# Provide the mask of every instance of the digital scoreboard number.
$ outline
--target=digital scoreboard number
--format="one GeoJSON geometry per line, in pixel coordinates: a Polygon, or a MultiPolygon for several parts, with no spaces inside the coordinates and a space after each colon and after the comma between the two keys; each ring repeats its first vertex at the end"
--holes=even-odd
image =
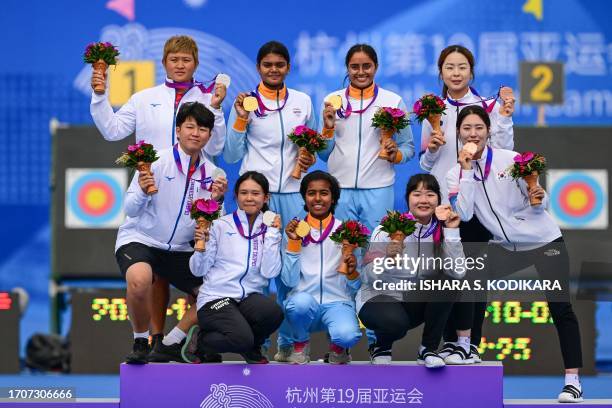
{"type": "MultiPolygon", "coordinates": [[[[492,302],[488,304],[483,327],[483,336],[480,344],[479,351],[483,360],[501,361],[504,366],[504,374],[529,375],[556,375],[563,372],[562,358],[556,329],[546,302],[527,302],[508,301],[504,302],[492,302]]],[[[594,302],[581,301],[572,303],[580,325],[584,366],[581,372],[585,374],[595,374],[594,352],[596,335],[594,318],[595,306],[594,302]]]]}
{"type": "MultiPolygon", "coordinates": [[[[508,375],[556,375],[563,372],[562,360],[556,331],[546,302],[528,302],[507,301],[488,303],[479,352],[485,361],[501,361],[504,366],[504,373],[508,375]]],[[[116,373],[120,364],[130,350],[132,337],[124,291],[115,289],[78,292],[72,295],[73,308],[71,337],[72,351],[72,372],[77,373],[116,373]]],[[[581,326],[584,366],[581,372],[587,374],[594,373],[594,341],[595,337],[594,320],[595,306],[593,302],[575,302],[574,308],[581,326]]],[[[421,327],[409,332],[407,336],[394,344],[394,361],[414,360],[422,331],[421,327]]],[[[182,317],[189,307],[186,298],[173,290],[167,311],[166,332],[170,330],[182,317]]],[[[312,359],[321,358],[329,346],[324,334],[318,333],[311,339],[312,359]]],[[[354,361],[369,360],[365,335],[351,351],[354,361]]],[[[227,355],[226,360],[236,359],[227,355]]],[[[275,351],[275,344],[270,350],[275,351]]]]}

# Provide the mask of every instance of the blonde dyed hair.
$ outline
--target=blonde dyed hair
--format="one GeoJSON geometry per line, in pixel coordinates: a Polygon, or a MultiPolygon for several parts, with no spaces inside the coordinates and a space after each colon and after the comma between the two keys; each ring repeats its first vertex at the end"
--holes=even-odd
{"type": "Polygon", "coordinates": [[[164,64],[169,53],[175,53],[179,52],[190,53],[194,58],[195,64],[197,67],[199,63],[198,52],[198,47],[195,41],[191,37],[184,35],[179,35],[171,37],[167,40],[164,46],[163,57],[162,61],[164,64]]]}

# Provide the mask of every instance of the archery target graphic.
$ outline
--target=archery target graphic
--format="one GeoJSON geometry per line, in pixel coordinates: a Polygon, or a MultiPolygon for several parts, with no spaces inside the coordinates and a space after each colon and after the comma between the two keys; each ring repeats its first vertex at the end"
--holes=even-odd
{"type": "Polygon", "coordinates": [[[125,217],[123,209],[123,198],[127,185],[127,172],[123,169],[78,169],[70,168],[66,170],[65,228],[116,228],[121,225],[125,217]]]}
{"type": "Polygon", "coordinates": [[[547,175],[547,190],[550,195],[550,205],[551,213],[562,229],[608,229],[608,177],[607,170],[548,170],[547,175]]]}

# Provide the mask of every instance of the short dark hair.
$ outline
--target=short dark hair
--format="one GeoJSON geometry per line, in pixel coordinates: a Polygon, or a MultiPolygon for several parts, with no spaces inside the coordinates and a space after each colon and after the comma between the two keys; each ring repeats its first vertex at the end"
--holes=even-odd
{"type": "MultiPolygon", "coordinates": [[[[236,182],[234,188],[234,195],[237,196],[241,185],[243,182],[250,179],[260,185],[265,195],[269,195],[269,183],[266,177],[262,174],[258,172],[254,171],[247,171],[240,176],[236,182]]],[[[264,212],[269,210],[268,204],[264,203],[261,211],[264,212]]]]}
{"type": "Polygon", "coordinates": [[[433,175],[426,173],[418,173],[410,177],[407,184],[405,194],[405,198],[406,204],[409,210],[409,197],[410,193],[416,190],[421,183],[425,189],[433,191],[437,195],[438,199],[438,205],[442,203],[441,197],[441,193],[439,184],[437,180],[433,175]]]}
{"type": "Polygon", "coordinates": [[[285,59],[288,65],[290,63],[290,57],[288,49],[285,45],[278,41],[270,41],[261,46],[257,54],[257,64],[258,66],[266,55],[271,54],[275,54],[279,55],[285,59]]]}
{"type": "Polygon", "coordinates": [[[180,108],[177,114],[176,119],[176,127],[180,127],[189,117],[193,118],[199,126],[208,128],[212,131],[214,124],[215,119],[214,114],[201,103],[197,102],[185,102],[180,108]]]}
{"type": "MultiPolygon", "coordinates": [[[[340,196],[341,189],[338,181],[335,177],[328,173],[320,170],[316,170],[312,172],[307,174],[302,180],[300,186],[300,193],[304,201],[306,200],[306,195],[310,182],[322,180],[329,182],[333,202],[331,207],[331,211],[333,214],[338,203],[340,196]]],[[[304,205],[305,212],[308,212],[306,205],[304,205]]]]}
{"type": "Polygon", "coordinates": [[[479,105],[470,105],[463,108],[457,117],[456,124],[457,134],[459,134],[459,130],[462,123],[468,115],[474,114],[478,116],[482,119],[486,126],[487,130],[490,130],[491,126],[491,123],[489,115],[483,107],[479,105]]]}

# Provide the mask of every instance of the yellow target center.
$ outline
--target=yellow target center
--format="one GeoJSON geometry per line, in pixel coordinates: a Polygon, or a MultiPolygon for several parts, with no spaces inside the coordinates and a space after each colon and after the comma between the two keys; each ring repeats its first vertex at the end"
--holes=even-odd
{"type": "Polygon", "coordinates": [[[97,210],[101,208],[106,204],[107,198],[106,194],[104,190],[99,188],[93,188],[87,192],[85,199],[87,206],[92,209],[97,210]]]}
{"type": "Polygon", "coordinates": [[[580,209],[584,208],[587,204],[588,200],[588,196],[583,190],[579,189],[572,189],[568,194],[567,198],[569,206],[574,209],[580,209]]]}

